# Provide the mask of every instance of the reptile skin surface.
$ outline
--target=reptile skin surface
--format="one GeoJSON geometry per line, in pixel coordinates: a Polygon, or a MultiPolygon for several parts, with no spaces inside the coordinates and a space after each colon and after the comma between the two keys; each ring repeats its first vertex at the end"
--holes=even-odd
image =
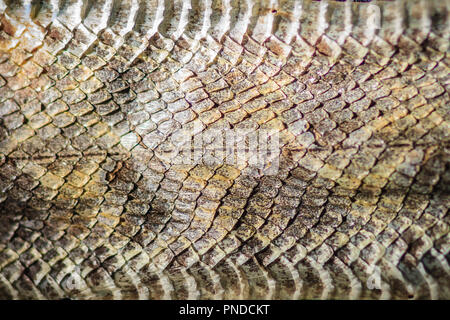
{"type": "Polygon", "coordinates": [[[253,0],[0,0],[0,299],[450,299],[449,236],[450,177],[449,20],[450,1],[376,1],[365,3],[329,1],[253,0]],[[252,133],[270,129],[279,139],[278,169],[273,175],[247,164],[198,162],[180,165],[160,155],[171,145],[171,137],[182,129],[195,130],[195,136],[211,130],[242,129],[252,133]]]}

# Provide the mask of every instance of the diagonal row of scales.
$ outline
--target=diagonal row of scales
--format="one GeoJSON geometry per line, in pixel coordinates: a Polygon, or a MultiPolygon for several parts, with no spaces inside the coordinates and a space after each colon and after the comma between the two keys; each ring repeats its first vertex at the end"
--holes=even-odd
{"type": "Polygon", "coordinates": [[[0,298],[9,299],[357,299],[450,299],[450,243],[448,210],[450,205],[449,1],[381,1],[361,3],[347,1],[235,0],[46,0],[0,0],[0,298]]]}

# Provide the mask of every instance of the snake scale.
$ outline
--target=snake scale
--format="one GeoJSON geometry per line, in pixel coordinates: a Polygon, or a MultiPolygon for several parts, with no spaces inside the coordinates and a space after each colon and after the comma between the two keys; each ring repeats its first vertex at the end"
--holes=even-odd
{"type": "Polygon", "coordinates": [[[449,236],[450,176],[449,47],[449,1],[374,1],[367,3],[344,1],[238,0],[0,0],[0,299],[450,299],[449,236]],[[273,175],[245,163],[241,164],[199,162],[179,165],[159,156],[177,130],[198,127],[197,134],[213,129],[273,130],[279,139],[278,169],[273,175]]]}

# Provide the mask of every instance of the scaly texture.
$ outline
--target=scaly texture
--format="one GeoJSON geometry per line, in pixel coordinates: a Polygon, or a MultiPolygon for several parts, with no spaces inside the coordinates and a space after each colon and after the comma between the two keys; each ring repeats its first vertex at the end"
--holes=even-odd
{"type": "Polygon", "coordinates": [[[384,299],[389,298],[450,299],[449,238],[449,64],[449,1],[382,1],[366,3],[276,0],[90,0],[0,1],[0,298],[45,299],[73,298],[212,299],[243,298],[274,299],[384,299]],[[211,128],[273,129],[279,133],[281,150],[278,174],[267,175],[246,165],[217,164],[173,165],[156,154],[169,145],[169,136],[178,129],[196,127],[203,133],[211,128]]]}

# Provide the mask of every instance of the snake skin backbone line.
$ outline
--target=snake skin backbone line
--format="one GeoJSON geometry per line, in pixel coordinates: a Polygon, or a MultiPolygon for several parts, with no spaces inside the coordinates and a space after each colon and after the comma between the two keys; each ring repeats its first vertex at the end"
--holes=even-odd
{"type": "Polygon", "coordinates": [[[450,111],[449,0],[337,1],[279,0],[0,0],[0,299],[450,299],[450,111]]]}

